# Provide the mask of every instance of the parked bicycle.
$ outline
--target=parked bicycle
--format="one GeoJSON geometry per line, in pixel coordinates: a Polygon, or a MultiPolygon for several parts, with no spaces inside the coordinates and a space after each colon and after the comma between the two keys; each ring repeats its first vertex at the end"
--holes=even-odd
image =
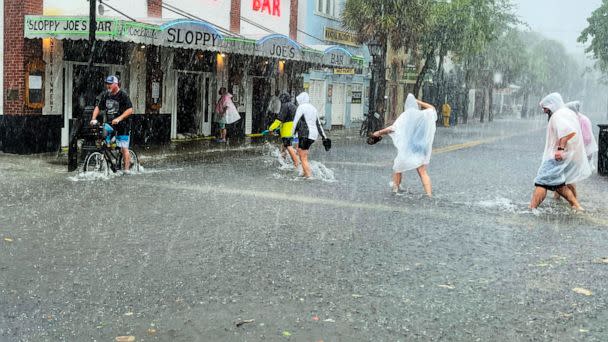
{"type": "MultiPolygon", "coordinates": [[[[116,144],[116,131],[107,129],[104,125],[96,125],[90,128],[94,130],[95,140],[95,148],[86,157],[83,166],[83,172],[96,172],[109,175],[110,171],[116,173],[123,168],[123,156],[121,150],[116,144]]],[[[140,168],[138,156],[135,151],[129,148],[130,160],[130,170],[137,172],[140,168]]]]}
{"type": "Polygon", "coordinates": [[[374,132],[384,127],[384,123],[383,116],[376,112],[372,116],[368,113],[364,114],[365,117],[361,125],[360,132],[360,136],[366,137],[370,135],[374,132]]]}

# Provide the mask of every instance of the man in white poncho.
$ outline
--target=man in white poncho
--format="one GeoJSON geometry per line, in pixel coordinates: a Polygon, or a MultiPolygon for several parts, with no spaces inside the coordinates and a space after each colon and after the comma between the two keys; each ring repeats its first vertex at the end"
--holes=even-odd
{"type": "Polygon", "coordinates": [[[392,125],[384,129],[372,133],[372,136],[378,138],[389,133],[398,152],[397,156],[394,161],[393,172],[392,192],[398,193],[402,179],[402,174],[406,171],[416,169],[418,173],[427,196],[432,197],[432,187],[431,180],[427,172],[427,165],[429,164],[432,151],[432,146],[436,129],[437,112],[433,105],[415,99],[413,94],[408,94],[405,104],[405,110],[392,125]]]}
{"type": "Polygon", "coordinates": [[[546,135],[546,143],[541,166],[535,179],[535,189],[530,204],[530,208],[537,208],[545,198],[548,190],[557,192],[568,201],[573,208],[578,210],[582,209],[572,189],[566,185],[584,180],[591,175],[591,168],[586,156],[580,125],[576,114],[566,107],[560,94],[552,93],[545,97],[540,103],[541,108],[549,117],[546,135]]]}

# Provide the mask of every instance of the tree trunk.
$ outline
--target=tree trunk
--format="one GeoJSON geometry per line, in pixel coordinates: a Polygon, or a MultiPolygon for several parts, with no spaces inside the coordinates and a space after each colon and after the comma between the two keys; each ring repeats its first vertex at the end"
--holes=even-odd
{"type": "Polygon", "coordinates": [[[493,98],[494,88],[495,87],[491,86],[489,88],[488,94],[489,92],[489,112],[488,121],[491,122],[492,122],[494,118],[493,105],[493,98]]]}
{"type": "Polygon", "coordinates": [[[417,98],[419,96],[419,92],[422,85],[422,83],[430,67],[431,61],[433,57],[433,55],[432,51],[431,51],[426,54],[425,58],[425,62],[423,66],[423,67],[418,75],[414,88],[414,94],[417,98]]]}
{"type": "Polygon", "coordinates": [[[524,119],[528,118],[528,107],[529,95],[529,91],[524,91],[524,95],[523,100],[521,112],[521,118],[524,119]]]}
{"type": "Polygon", "coordinates": [[[384,116],[384,120],[386,120],[386,103],[385,99],[386,91],[386,69],[385,64],[386,62],[387,44],[385,43],[382,50],[382,55],[380,59],[380,63],[376,65],[378,76],[377,81],[376,104],[377,112],[384,116]]]}

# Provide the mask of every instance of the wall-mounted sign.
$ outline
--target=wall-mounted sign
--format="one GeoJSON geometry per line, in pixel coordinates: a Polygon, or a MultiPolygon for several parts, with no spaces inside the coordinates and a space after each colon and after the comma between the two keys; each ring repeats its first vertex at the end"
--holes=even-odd
{"type": "Polygon", "coordinates": [[[133,22],[124,22],[122,26],[121,35],[131,41],[142,43],[154,44],[160,37],[161,29],[157,26],[139,23],[133,22]]]}
{"type": "Polygon", "coordinates": [[[162,46],[171,46],[183,48],[194,48],[199,49],[208,48],[219,48],[224,37],[212,26],[203,22],[187,20],[178,20],[163,25],[161,26],[162,32],[160,36],[162,46]]]}
{"type": "Polygon", "coordinates": [[[258,40],[256,47],[256,54],[265,56],[283,59],[300,59],[302,56],[302,51],[300,45],[287,37],[282,35],[274,34],[258,40]]]}
{"type": "Polygon", "coordinates": [[[353,91],[352,94],[352,99],[351,103],[354,104],[361,104],[362,102],[362,92],[360,91],[353,91]]]}
{"type": "MultiPolygon", "coordinates": [[[[59,37],[63,36],[88,35],[89,31],[89,21],[88,17],[64,17],[42,16],[26,16],[24,23],[25,38],[43,38],[51,36],[55,36],[59,37]]],[[[98,18],[96,28],[96,37],[111,36],[116,36],[119,32],[116,19],[98,18]]]]}
{"type": "Polygon", "coordinates": [[[355,69],[353,68],[333,68],[334,74],[341,75],[354,75],[355,73],[355,69]]]}
{"type": "Polygon", "coordinates": [[[326,27],[324,31],[324,38],[326,41],[352,46],[360,46],[357,39],[357,35],[350,32],[338,30],[333,28],[326,27]]]}
{"type": "Polygon", "coordinates": [[[253,0],[252,2],[253,10],[262,13],[266,13],[269,15],[280,17],[281,15],[280,4],[281,6],[281,0],[253,0]]]}

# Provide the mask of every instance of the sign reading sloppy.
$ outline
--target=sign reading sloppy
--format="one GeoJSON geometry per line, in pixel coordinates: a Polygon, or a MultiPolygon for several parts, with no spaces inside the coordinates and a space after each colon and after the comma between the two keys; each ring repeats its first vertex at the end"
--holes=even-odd
{"type": "Polygon", "coordinates": [[[182,22],[176,22],[164,26],[161,38],[164,45],[186,48],[203,48],[201,47],[212,48],[219,47],[223,39],[222,35],[211,26],[201,22],[187,21],[182,22]]]}

